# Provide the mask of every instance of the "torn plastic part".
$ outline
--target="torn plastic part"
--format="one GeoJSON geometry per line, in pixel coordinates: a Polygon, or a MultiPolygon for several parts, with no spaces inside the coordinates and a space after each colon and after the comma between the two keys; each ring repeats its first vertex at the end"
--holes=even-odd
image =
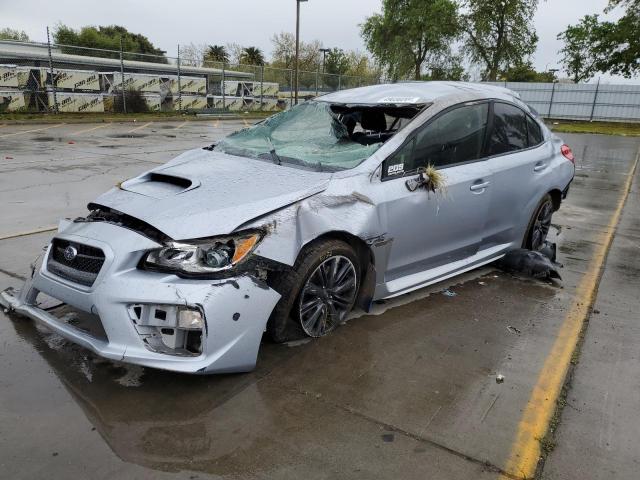
{"type": "Polygon", "coordinates": [[[383,140],[370,145],[363,145],[351,139],[346,125],[340,121],[328,103],[310,101],[299,105],[289,110],[273,116],[258,124],[234,134],[220,141],[215,150],[234,155],[254,157],[271,156],[270,152],[273,148],[283,163],[299,163],[311,167],[347,169],[354,167],[374,153],[382,145],[383,140]]]}
{"type": "Polygon", "coordinates": [[[502,258],[495,263],[498,267],[510,273],[520,274],[540,279],[562,279],[558,270],[559,265],[555,263],[541,252],[518,248],[510,251],[502,258]]]}
{"type": "Polygon", "coordinates": [[[200,309],[184,307],[176,305],[158,305],[132,304],[127,307],[130,318],[147,349],[155,352],[181,356],[196,356],[202,353],[202,335],[206,325],[204,317],[200,309]]]}

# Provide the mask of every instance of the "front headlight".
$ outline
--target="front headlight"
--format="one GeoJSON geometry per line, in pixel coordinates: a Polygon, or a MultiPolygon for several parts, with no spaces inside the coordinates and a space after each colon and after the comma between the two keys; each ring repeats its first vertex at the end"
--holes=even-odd
{"type": "Polygon", "coordinates": [[[147,268],[173,271],[177,273],[194,274],[202,274],[213,273],[232,268],[246,259],[259,243],[263,236],[261,232],[249,232],[232,236],[190,241],[185,243],[173,242],[160,249],[149,251],[143,259],[142,265],[147,268]]]}

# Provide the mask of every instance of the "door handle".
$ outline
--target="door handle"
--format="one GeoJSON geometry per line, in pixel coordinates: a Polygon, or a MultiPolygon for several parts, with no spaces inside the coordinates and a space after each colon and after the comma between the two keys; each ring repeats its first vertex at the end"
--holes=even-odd
{"type": "Polygon", "coordinates": [[[470,186],[470,190],[474,192],[478,191],[483,190],[490,185],[490,182],[488,181],[481,183],[475,183],[470,186]]]}
{"type": "Polygon", "coordinates": [[[545,163],[539,163],[534,166],[534,172],[539,172],[544,170],[547,168],[547,164],[545,163]]]}

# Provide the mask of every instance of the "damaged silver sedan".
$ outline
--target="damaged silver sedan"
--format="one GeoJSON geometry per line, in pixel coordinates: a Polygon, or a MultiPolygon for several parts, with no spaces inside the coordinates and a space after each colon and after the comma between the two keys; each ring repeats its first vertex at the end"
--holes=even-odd
{"type": "Polygon", "coordinates": [[[89,203],[87,217],[61,221],[58,232],[35,265],[32,275],[18,293],[8,289],[0,297],[3,307],[41,322],[64,337],[110,359],[180,372],[205,373],[249,371],[254,368],[263,333],[280,343],[298,332],[320,338],[341,324],[355,305],[367,310],[375,300],[397,296],[492,262],[514,248],[542,248],[553,216],[566,194],[574,174],[573,154],[512,91],[497,87],[460,83],[431,82],[371,86],[328,94],[278,114],[213,145],[184,153],[167,164],[126,181],[89,203]],[[64,310],[46,308],[52,299],[64,305],[64,310]]]}

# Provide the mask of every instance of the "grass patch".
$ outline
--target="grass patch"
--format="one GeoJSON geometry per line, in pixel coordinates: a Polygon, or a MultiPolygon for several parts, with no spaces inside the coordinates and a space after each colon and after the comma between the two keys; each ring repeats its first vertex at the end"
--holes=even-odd
{"type": "Polygon", "coordinates": [[[623,136],[640,136],[640,123],[606,122],[595,121],[593,122],[583,121],[547,120],[546,123],[554,132],[565,133],[574,133],[597,134],[623,136]]]}

